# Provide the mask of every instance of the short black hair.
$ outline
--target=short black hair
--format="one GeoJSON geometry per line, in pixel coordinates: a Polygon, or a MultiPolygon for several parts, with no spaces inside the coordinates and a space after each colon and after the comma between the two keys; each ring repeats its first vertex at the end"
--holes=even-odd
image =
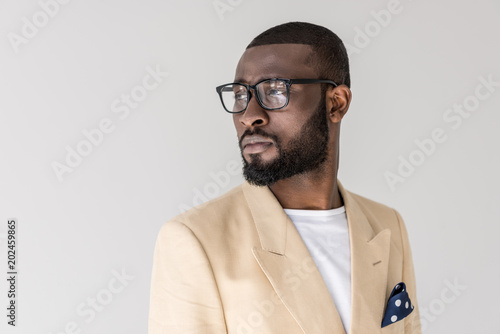
{"type": "Polygon", "coordinates": [[[303,44],[311,46],[313,50],[313,56],[308,58],[308,63],[312,63],[320,78],[332,80],[338,84],[344,84],[350,88],[350,79],[348,55],[345,47],[342,41],[337,35],[327,28],[317,25],[305,22],[288,22],[271,28],[265,31],[253,39],[246,49],[261,45],[278,44],[303,44]]]}

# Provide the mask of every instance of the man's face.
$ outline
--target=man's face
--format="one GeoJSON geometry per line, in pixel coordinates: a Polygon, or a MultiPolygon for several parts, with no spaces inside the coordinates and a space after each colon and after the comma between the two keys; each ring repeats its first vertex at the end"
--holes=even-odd
{"type": "MultiPolygon", "coordinates": [[[[258,185],[271,185],[277,181],[316,169],[327,159],[329,131],[325,106],[325,99],[321,92],[321,84],[302,85],[295,84],[290,87],[290,100],[288,105],[283,109],[271,111],[263,109],[257,102],[254,90],[246,111],[232,116],[236,128],[243,160],[243,173],[248,182],[258,185]]],[[[319,77],[313,68],[305,63],[312,50],[309,46],[300,44],[274,44],[254,47],[245,51],[238,64],[235,76],[235,82],[254,84],[264,79],[273,78],[302,79],[314,79],[319,77]]]]}

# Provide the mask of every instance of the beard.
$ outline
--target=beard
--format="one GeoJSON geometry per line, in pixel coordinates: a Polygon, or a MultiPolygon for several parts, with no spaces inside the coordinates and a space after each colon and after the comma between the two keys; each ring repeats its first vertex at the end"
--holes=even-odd
{"type": "Polygon", "coordinates": [[[259,154],[250,154],[251,159],[250,163],[246,161],[241,150],[243,162],[243,174],[246,180],[251,184],[259,186],[269,186],[280,180],[285,179],[317,169],[326,161],[328,154],[328,146],[329,132],[325,98],[322,98],[320,105],[316,111],[302,127],[298,135],[294,138],[285,146],[277,136],[267,133],[257,126],[253,131],[247,130],[242,136],[254,134],[261,135],[272,139],[274,142],[278,151],[278,157],[273,160],[265,163],[261,158],[259,154]]]}

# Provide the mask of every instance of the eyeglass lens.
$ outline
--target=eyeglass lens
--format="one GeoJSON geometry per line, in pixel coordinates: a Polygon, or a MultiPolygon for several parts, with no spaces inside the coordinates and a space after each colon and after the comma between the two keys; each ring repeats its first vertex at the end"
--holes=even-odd
{"type": "MultiPolygon", "coordinates": [[[[266,80],[256,85],[256,92],[261,103],[265,108],[272,109],[276,109],[284,107],[287,102],[287,86],[285,81],[279,80],[266,80]]],[[[231,112],[240,112],[246,108],[249,100],[249,93],[247,88],[245,85],[234,83],[236,84],[229,84],[223,87],[221,91],[222,100],[226,109],[231,112]]]]}

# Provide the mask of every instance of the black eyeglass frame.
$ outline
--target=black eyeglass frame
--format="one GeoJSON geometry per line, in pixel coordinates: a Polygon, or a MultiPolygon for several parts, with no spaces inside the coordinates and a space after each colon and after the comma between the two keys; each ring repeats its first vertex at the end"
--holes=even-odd
{"type": "Polygon", "coordinates": [[[249,85],[238,82],[229,83],[222,85],[216,87],[216,90],[219,95],[223,107],[228,113],[235,114],[244,112],[247,109],[252,96],[251,90],[254,90],[258,104],[265,110],[277,110],[285,108],[289,103],[290,98],[289,93],[290,86],[293,84],[303,84],[326,83],[331,84],[335,87],[339,86],[335,82],[331,80],[321,79],[295,79],[273,78],[269,78],[260,81],[253,85],[249,85]],[[286,96],[286,103],[282,107],[276,108],[269,108],[263,105],[259,93],[255,87],[263,82],[270,80],[279,80],[285,82],[287,95],[286,96]],[[250,96],[247,101],[246,107],[242,110],[236,112],[228,110],[225,105],[222,95],[222,89],[229,85],[238,85],[246,87],[247,90],[250,96]]]}

